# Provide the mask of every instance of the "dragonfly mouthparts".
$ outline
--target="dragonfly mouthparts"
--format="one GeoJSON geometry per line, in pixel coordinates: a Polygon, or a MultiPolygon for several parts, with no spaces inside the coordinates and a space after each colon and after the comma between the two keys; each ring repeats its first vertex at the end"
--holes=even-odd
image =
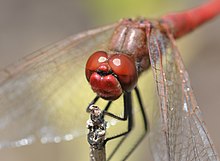
{"type": "Polygon", "coordinates": [[[113,76],[117,77],[113,72],[112,70],[107,71],[99,70],[98,68],[97,73],[98,74],[101,76],[113,75],[113,76]]]}

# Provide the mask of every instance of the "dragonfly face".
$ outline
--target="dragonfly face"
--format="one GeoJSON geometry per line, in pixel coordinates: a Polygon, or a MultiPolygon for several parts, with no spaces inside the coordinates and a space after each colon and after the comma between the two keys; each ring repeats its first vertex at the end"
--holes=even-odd
{"type": "Polygon", "coordinates": [[[117,26],[113,34],[109,44],[109,49],[108,53],[103,51],[99,51],[90,56],[87,62],[86,67],[86,77],[90,84],[94,92],[99,96],[107,100],[115,100],[121,96],[124,91],[131,91],[135,87],[137,82],[138,76],[141,72],[149,67],[149,55],[148,55],[146,42],[147,40],[146,35],[147,27],[149,27],[148,22],[141,22],[134,20],[128,19],[130,20],[125,19],[117,26]]]}
{"type": "Polygon", "coordinates": [[[114,100],[120,97],[123,91],[129,91],[135,87],[137,80],[137,74],[135,64],[132,58],[132,57],[122,54],[106,55],[108,54],[102,51],[98,52],[94,53],[89,59],[86,66],[86,75],[87,79],[92,87],[93,91],[95,92],[101,97],[107,100],[114,100]]]}

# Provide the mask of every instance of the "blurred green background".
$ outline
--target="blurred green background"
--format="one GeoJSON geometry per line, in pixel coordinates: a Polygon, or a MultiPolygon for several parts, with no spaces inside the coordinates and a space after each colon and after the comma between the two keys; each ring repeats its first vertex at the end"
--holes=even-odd
{"type": "MultiPolygon", "coordinates": [[[[187,9],[200,4],[206,1],[198,0],[187,0],[183,1],[179,0],[119,0],[84,0],[80,1],[74,0],[41,0],[37,1],[31,0],[0,0],[0,68],[1,68],[38,49],[58,40],[63,39],[68,36],[74,34],[93,28],[114,22],[125,17],[143,17],[156,18],[168,12],[172,12],[187,9]]],[[[220,101],[220,86],[218,85],[220,81],[220,64],[218,60],[220,60],[220,33],[219,29],[220,23],[220,18],[217,18],[190,34],[178,40],[178,44],[189,73],[194,91],[198,102],[203,112],[203,116],[218,153],[220,153],[220,140],[219,135],[220,129],[218,124],[220,121],[219,113],[220,101]]],[[[88,147],[86,143],[86,138],[80,138],[73,141],[56,144],[51,144],[43,145],[38,142],[32,145],[20,148],[0,150],[0,160],[9,161],[62,161],[71,161],[88,160],[88,147]]],[[[145,149],[145,141],[138,148],[129,160],[143,160],[137,157],[140,156],[146,158],[145,149]]]]}

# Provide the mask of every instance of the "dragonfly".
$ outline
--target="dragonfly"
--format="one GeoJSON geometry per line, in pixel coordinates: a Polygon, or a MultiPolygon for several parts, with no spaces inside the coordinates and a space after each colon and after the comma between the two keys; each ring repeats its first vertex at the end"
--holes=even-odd
{"type": "MultiPolygon", "coordinates": [[[[92,91],[87,81],[91,84],[93,91],[97,93],[97,97],[91,103],[95,103],[99,97],[109,101],[105,110],[107,111],[111,103],[116,101],[123,96],[125,104],[124,108],[130,112],[125,112],[123,120],[132,117],[131,106],[131,91],[135,90],[138,98],[139,99],[139,91],[136,85],[140,75],[140,78],[150,67],[152,70],[159,100],[160,116],[156,121],[158,126],[152,127],[153,134],[152,139],[153,143],[151,144],[153,155],[155,160],[218,160],[218,157],[203,121],[201,117],[201,112],[197,104],[190,84],[189,77],[186,71],[174,40],[183,36],[208,20],[220,13],[220,0],[214,0],[200,7],[181,13],[166,15],[159,20],[137,19],[125,19],[114,24],[88,31],[78,35],[73,36],[38,51],[29,56],[24,58],[16,64],[11,65],[5,68],[0,71],[0,148],[13,147],[17,147],[32,144],[38,137],[42,143],[59,142],[63,140],[69,141],[86,134],[85,123],[87,119],[87,115],[81,115],[86,111],[81,107],[87,107],[91,100],[85,101],[80,100],[90,98],[95,95],[92,91]],[[125,68],[118,69],[120,62],[125,62],[125,68]],[[103,79],[105,81],[110,79],[110,86],[99,81],[103,79]],[[102,78],[109,75],[108,79],[102,78]],[[199,15],[195,19],[193,15],[199,15]],[[133,45],[130,49],[129,43],[133,45]],[[121,44],[126,45],[121,48],[121,44]]],[[[143,112],[143,118],[145,126],[145,132],[148,131],[147,120],[143,112]]],[[[141,112],[145,108],[139,100],[141,112]]],[[[133,128],[130,123],[129,128],[133,128]]],[[[113,117],[118,118],[114,114],[113,117]]],[[[108,140],[116,137],[114,136],[108,140]]]]}

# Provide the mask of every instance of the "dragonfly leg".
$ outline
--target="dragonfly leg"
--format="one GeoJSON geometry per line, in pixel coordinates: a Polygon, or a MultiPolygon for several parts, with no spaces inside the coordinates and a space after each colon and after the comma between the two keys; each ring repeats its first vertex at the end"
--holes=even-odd
{"type": "Polygon", "coordinates": [[[146,133],[148,129],[148,123],[146,114],[144,108],[140,94],[139,90],[136,85],[135,90],[135,91],[139,104],[139,105],[143,119],[144,126],[145,132],[146,133]]]}
{"type": "MultiPolygon", "coordinates": [[[[130,148],[130,150],[124,158],[123,160],[124,160],[129,157],[129,156],[139,144],[142,141],[146,134],[148,130],[148,123],[146,114],[144,108],[140,94],[139,90],[136,86],[135,88],[135,92],[139,103],[139,105],[143,119],[144,127],[144,132],[140,137],[135,144],[131,150],[130,148]]],[[[113,152],[110,155],[108,159],[108,161],[110,160],[119,148],[122,145],[126,138],[126,136],[124,136],[117,145],[113,152]]]]}
{"type": "Polygon", "coordinates": [[[91,105],[93,105],[97,102],[100,97],[98,96],[96,96],[89,104],[86,109],[86,112],[90,112],[90,109],[89,109],[91,105]]]}
{"type": "MultiPolygon", "coordinates": [[[[122,117],[120,117],[112,113],[108,112],[108,110],[112,102],[113,101],[109,101],[104,110],[104,114],[119,120],[124,121],[128,120],[128,127],[127,131],[112,137],[106,138],[105,142],[106,142],[113,139],[123,136],[129,133],[131,130],[133,126],[132,106],[132,103],[131,92],[127,92],[123,94],[124,100],[124,116],[122,117]]],[[[141,108],[141,113],[143,118],[144,126],[144,135],[147,132],[148,128],[147,118],[145,112],[141,98],[139,91],[137,87],[135,87],[135,92],[138,99],[140,110],[141,108]]],[[[87,108],[87,111],[89,111],[89,107],[97,102],[100,97],[98,96],[96,96],[91,102],[87,108]]]]}
{"type": "MultiPolygon", "coordinates": [[[[124,116],[122,117],[120,117],[108,112],[109,111],[104,111],[104,114],[108,115],[114,118],[119,120],[124,121],[128,120],[128,127],[127,131],[124,132],[115,136],[110,137],[105,139],[105,143],[110,140],[123,136],[129,133],[131,130],[133,126],[133,122],[132,109],[132,105],[131,92],[126,92],[126,94],[125,92],[123,96],[124,98],[124,116]]],[[[108,109],[109,107],[107,107],[108,105],[106,107],[105,109],[108,109]]]]}
{"type": "Polygon", "coordinates": [[[149,129],[148,128],[148,123],[146,114],[144,108],[141,97],[139,91],[137,87],[135,87],[135,91],[139,104],[139,105],[141,112],[143,120],[144,126],[144,132],[136,142],[134,146],[130,150],[125,157],[124,159],[125,161],[134,150],[134,148],[135,150],[137,146],[141,143],[144,138],[146,134],[149,129]]]}

